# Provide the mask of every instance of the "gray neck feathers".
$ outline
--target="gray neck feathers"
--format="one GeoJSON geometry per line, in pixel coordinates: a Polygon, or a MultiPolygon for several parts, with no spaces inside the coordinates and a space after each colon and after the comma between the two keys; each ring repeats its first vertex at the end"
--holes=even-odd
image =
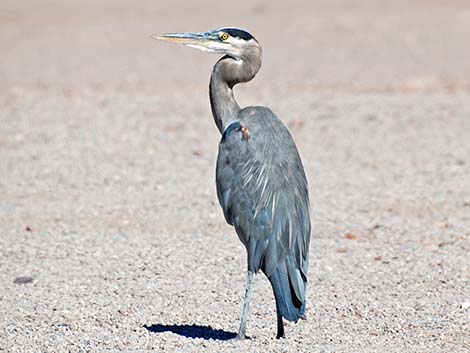
{"type": "Polygon", "coordinates": [[[237,60],[229,56],[222,57],[214,67],[210,82],[210,99],[213,117],[218,128],[221,134],[229,124],[236,119],[238,112],[240,108],[233,95],[233,86],[239,83],[250,81],[256,74],[261,66],[261,48],[258,46],[246,50],[241,57],[237,60]]]}

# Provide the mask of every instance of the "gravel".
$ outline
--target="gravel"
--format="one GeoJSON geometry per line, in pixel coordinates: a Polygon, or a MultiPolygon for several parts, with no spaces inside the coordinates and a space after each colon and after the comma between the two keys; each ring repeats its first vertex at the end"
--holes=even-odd
{"type": "Polygon", "coordinates": [[[466,38],[470,9],[466,2],[429,2],[426,7],[403,2],[373,7],[364,1],[296,3],[286,8],[285,3],[230,4],[234,17],[229,16],[220,3],[201,2],[204,12],[191,4],[180,17],[169,16],[184,8],[179,2],[163,6],[149,1],[132,10],[124,1],[46,2],[41,11],[27,11],[29,1],[6,5],[0,23],[0,42],[5,50],[0,59],[0,329],[0,352],[191,351],[286,352],[464,352],[469,350],[470,152],[470,71],[466,38]],[[248,325],[249,340],[234,341],[243,302],[245,279],[245,251],[231,227],[226,225],[215,195],[214,168],[219,135],[210,116],[207,94],[209,71],[216,57],[151,41],[142,36],[155,32],[205,29],[233,23],[249,28],[265,44],[265,65],[255,81],[235,90],[242,105],[267,104],[288,124],[301,152],[310,184],[313,226],[310,256],[307,320],[286,324],[286,340],[275,340],[275,305],[269,282],[261,274],[256,279],[248,325]],[[285,27],[273,26],[285,14],[285,27]],[[218,13],[222,23],[213,24],[218,13]]]}

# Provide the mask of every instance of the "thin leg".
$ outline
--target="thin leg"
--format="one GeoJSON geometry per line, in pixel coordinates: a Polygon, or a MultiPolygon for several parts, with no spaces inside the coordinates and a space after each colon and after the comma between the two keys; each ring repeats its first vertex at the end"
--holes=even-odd
{"type": "Polygon", "coordinates": [[[240,326],[238,336],[239,339],[243,339],[246,338],[246,330],[247,318],[249,310],[249,306],[251,297],[251,293],[252,285],[254,281],[254,273],[249,271],[248,270],[247,279],[247,283],[246,287],[245,298],[242,314],[240,322],[240,326]]]}
{"type": "Polygon", "coordinates": [[[284,328],[282,315],[281,315],[278,307],[276,303],[277,321],[277,332],[276,339],[285,338],[284,328]]]}

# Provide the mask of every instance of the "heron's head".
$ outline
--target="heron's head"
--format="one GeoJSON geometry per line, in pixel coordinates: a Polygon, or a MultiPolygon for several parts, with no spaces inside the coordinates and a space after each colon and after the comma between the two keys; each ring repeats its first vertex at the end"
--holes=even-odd
{"type": "Polygon", "coordinates": [[[155,35],[151,38],[178,43],[194,48],[205,51],[229,56],[235,59],[241,59],[247,55],[261,55],[261,48],[257,40],[249,33],[242,29],[228,27],[206,32],[194,32],[172,33],[161,35],[155,35]]]}

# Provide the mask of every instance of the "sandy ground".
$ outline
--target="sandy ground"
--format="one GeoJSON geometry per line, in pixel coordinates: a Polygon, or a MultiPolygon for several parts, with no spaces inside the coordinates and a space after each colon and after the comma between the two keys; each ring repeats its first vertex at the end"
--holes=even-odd
{"type": "Polygon", "coordinates": [[[137,8],[128,1],[6,1],[0,8],[0,352],[170,351],[309,352],[462,352],[470,350],[470,266],[470,62],[469,58],[470,6],[467,1],[368,2],[362,1],[246,2],[140,2],[137,8]],[[289,126],[299,146],[310,183],[313,222],[308,295],[308,320],[286,325],[286,340],[275,340],[275,305],[269,284],[263,275],[257,276],[248,326],[250,340],[234,341],[243,299],[245,280],[245,250],[232,229],[226,225],[215,195],[214,168],[219,135],[211,119],[207,90],[209,74],[216,57],[148,39],[150,33],[218,28],[226,24],[248,28],[264,45],[264,66],[254,82],[235,89],[241,105],[260,104],[270,106],[289,126]]]}

